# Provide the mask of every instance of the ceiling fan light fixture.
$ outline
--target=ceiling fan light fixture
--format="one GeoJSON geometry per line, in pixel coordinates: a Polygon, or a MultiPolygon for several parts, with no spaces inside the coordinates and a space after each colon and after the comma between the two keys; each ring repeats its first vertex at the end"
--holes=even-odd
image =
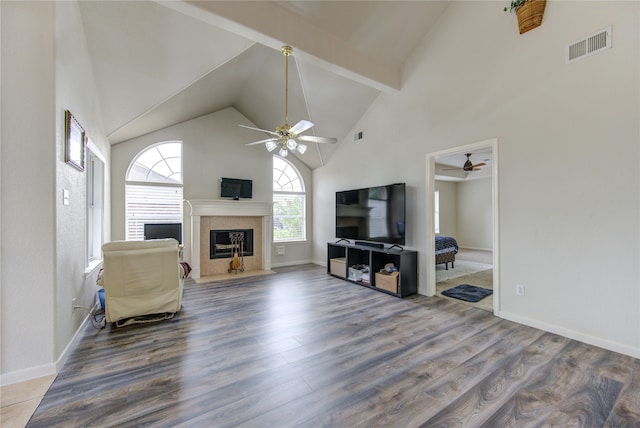
{"type": "Polygon", "coordinates": [[[298,141],[304,141],[314,143],[326,143],[333,144],[337,142],[337,139],[332,137],[323,137],[301,134],[314,126],[312,122],[303,119],[292,126],[288,124],[288,95],[289,65],[288,60],[293,50],[290,46],[284,46],[280,49],[285,58],[285,120],[284,124],[276,127],[274,131],[267,130],[245,125],[238,125],[251,130],[264,132],[272,136],[270,139],[257,141],[245,144],[248,145],[253,145],[265,143],[267,150],[271,152],[278,148],[280,157],[286,157],[290,151],[297,150],[300,154],[304,154],[308,147],[298,141]]]}
{"type": "Polygon", "coordinates": [[[269,141],[265,144],[268,151],[269,152],[271,152],[277,148],[278,146],[275,142],[271,141],[269,141]]]}

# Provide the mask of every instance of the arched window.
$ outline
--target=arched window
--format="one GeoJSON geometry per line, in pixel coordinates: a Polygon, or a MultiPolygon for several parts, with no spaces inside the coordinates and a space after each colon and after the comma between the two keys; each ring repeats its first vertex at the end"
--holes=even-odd
{"type": "Polygon", "coordinates": [[[299,173],[291,163],[281,157],[273,156],[273,219],[274,223],[273,236],[274,242],[297,241],[302,241],[306,239],[306,214],[305,216],[306,198],[304,184],[299,173]]]}
{"type": "Polygon", "coordinates": [[[126,240],[144,240],[144,223],[182,223],[183,207],[182,158],[182,142],[173,141],[155,144],[139,153],[129,166],[126,176],[126,240]]]}

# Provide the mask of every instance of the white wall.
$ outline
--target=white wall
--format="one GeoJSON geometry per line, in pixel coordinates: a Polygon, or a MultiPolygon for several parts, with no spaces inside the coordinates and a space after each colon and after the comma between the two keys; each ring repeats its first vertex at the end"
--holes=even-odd
{"type": "MultiPolygon", "coordinates": [[[[127,168],[136,155],[150,145],[165,141],[183,141],[183,199],[219,199],[219,181],[221,177],[249,179],[253,180],[253,201],[264,202],[271,202],[273,185],[272,156],[263,146],[245,146],[245,143],[255,140],[255,132],[240,128],[238,124],[255,126],[234,108],[228,108],[221,111],[176,125],[115,145],[112,150],[112,223],[113,239],[125,239],[125,179],[127,168]]],[[[308,192],[307,203],[308,220],[307,222],[308,238],[306,242],[285,244],[285,256],[276,256],[272,247],[272,266],[300,263],[311,260],[312,180],[310,170],[292,156],[286,159],[291,161],[302,175],[308,192]]],[[[185,245],[184,259],[191,262],[190,245],[190,210],[185,204],[183,234],[183,241],[185,245]]]]}
{"type": "Polygon", "coordinates": [[[346,138],[326,166],[314,171],[314,260],[325,261],[326,242],[334,239],[334,193],[338,190],[402,181],[410,185],[407,222],[407,247],[420,251],[419,288],[426,293],[426,251],[433,251],[431,242],[426,243],[426,154],[494,138],[499,138],[499,198],[500,298],[497,315],[640,357],[639,222],[640,213],[639,138],[639,4],[635,2],[548,2],[542,26],[519,36],[515,15],[502,13],[503,2],[452,2],[405,66],[401,93],[380,95],[354,128],[367,134],[366,150],[346,138]],[[565,45],[612,24],[614,48],[568,65],[563,58],[565,45]],[[515,296],[514,285],[525,284],[526,296],[515,296]]]}
{"type": "MultiPolygon", "coordinates": [[[[74,2],[56,2],[56,153],[56,267],[56,358],[64,352],[87,313],[82,310],[72,311],[72,300],[76,297],[76,304],[85,307],[93,306],[96,292],[99,288],[96,284],[97,269],[87,272],[86,253],[86,207],[87,171],[81,172],[65,163],[65,133],[64,110],[70,110],[106,161],[105,172],[109,170],[110,147],[103,129],[93,71],[84,35],[84,29],[79,10],[78,3],[74,2]],[[70,204],[64,206],[62,202],[62,189],[70,189],[70,204]]],[[[109,177],[107,173],[104,178],[105,188],[104,233],[107,238],[110,234],[109,199],[109,177]]]]}
{"type": "MultiPolygon", "coordinates": [[[[64,360],[68,347],[86,315],[81,311],[72,311],[72,298],[77,298],[77,305],[92,306],[96,289],[95,276],[85,274],[86,219],[85,196],[86,175],[64,163],[64,110],[69,109],[78,119],[108,162],[110,149],[100,125],[93,75],[84,43],[83,30],[76,2],[1,2],[2,20],[2,238],[1,246],[2,286],[2,385],[55,372],[64,360]],[[70,205],[62,205],[62,188],[70,190],[70,205]]],[[[109,234],[108,201],[105,234],[109,234]]],[[[109,191],[108,177],[105,178],[107,196],[109,191]]]]}
{"type": "Polygon", "coordinates": [[[54,351],[54,282],[56,269],[54,253],[55,221],[54,211],[55,179],[55,135],[56,131],[54,101],[54,3],[0,2],[2,66],[1,75],[2,133],[1,137],[2,187],[1,291],[2,295],[1,368],[3,384],[23,376],[25,370],[37,375],[52,372],[54,351]]]}
{"type": "Polygon", "coordinates": [[[492,250],[493,246],[493,222],[492,181],[490,177],[476,180],[468,180],[456,183],[457,191],[456,195],[458,211],[457,218],[457,233],[456,238],[460,247],[472,249],[492,250]]]}

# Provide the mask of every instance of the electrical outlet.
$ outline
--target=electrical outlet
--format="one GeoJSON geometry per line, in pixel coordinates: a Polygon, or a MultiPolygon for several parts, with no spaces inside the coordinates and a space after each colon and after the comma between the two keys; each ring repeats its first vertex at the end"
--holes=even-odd
{"type": "Polygon", "coordinates": [[[276,246],[276,255],[282,256],[280,255],[285,255],[285,247],[283,246],[276,246]]]}
{"type": "Polygon", "coordinates": [[[515,291],[516,295],[520,296],[524,296],[525,294],[525,286],[522,284],[516,284],[516,288],[515,291]]]}

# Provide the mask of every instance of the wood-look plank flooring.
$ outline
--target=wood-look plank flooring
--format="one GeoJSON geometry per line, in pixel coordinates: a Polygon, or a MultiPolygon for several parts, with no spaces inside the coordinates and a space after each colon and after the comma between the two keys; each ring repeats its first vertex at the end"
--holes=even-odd
{"type": "Polygon", "coordinates": [[[417,296],[401,299],[328,276],[324,267],[309,265],[276,269],[276,274],[206,284],[186,283],[182,311],[169,321],[98,330],[88,327],[27,426],[32,427],[134,427],[147,426],[170,427],[378,427],[508,427],[571,426],[594,427],[640,427],[640,360],[497,318],[490,313],[436,297],[417,296]]]}

